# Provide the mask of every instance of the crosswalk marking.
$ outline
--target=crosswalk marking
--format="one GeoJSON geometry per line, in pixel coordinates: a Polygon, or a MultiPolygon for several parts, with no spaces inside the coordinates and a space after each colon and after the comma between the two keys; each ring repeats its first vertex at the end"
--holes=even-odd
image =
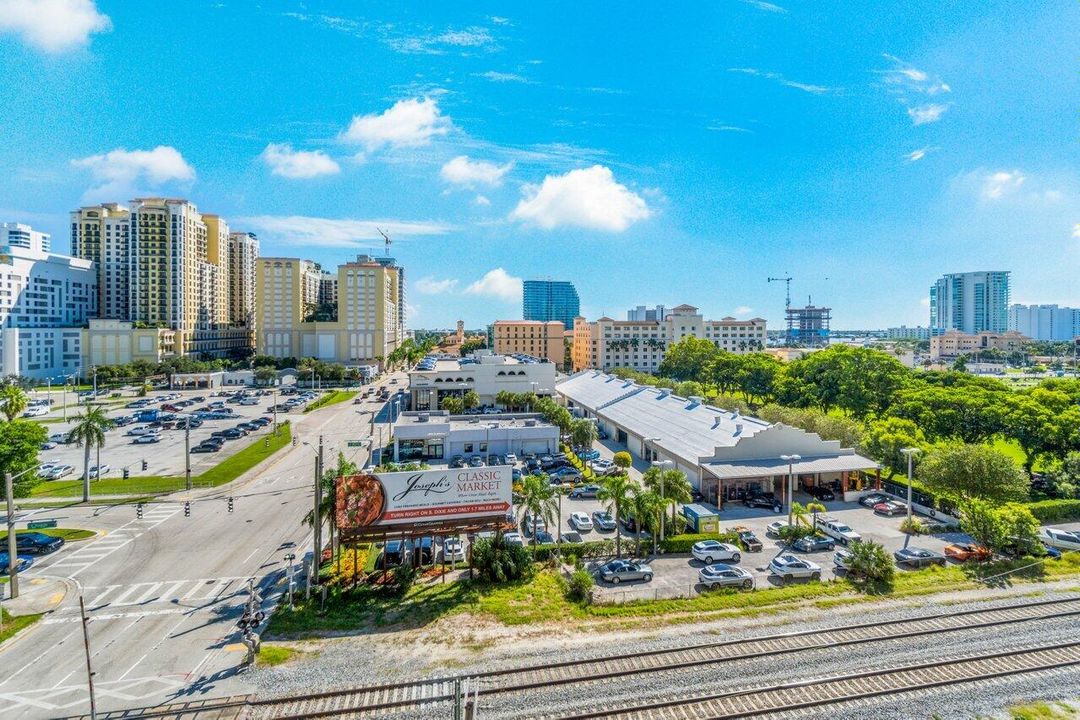
{"type": "Polygon", "coordinates": [[[232,593],[245,587],[247,577],[235,576],[217,578],[208,578],[143,582],[126,585],[89,586],[83,589],[89,599],[88,606],[93,612],[105,609],[159,603],[182,603],[195,604],[208,602],[215,603],[222,601],[232,593]]]}

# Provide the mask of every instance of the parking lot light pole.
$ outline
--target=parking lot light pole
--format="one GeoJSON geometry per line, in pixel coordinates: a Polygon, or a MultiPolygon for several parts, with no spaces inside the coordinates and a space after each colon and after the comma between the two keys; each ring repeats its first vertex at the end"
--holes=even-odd
{"type": "Polygon", "coordinates": [[[901,453],[905,455],[907,459],[907,518],[909,522],[912,520],[913,514],[912,484],[913,480],[913,456],[921,452],[920,448],[913,447],[901,448],[901,453]]]}
{"type": "Polygon", "coordinates": [[[782,455],[781,459],[788,463],[789,467],[787,489],[788,521],[788,525],[791,526],[793,522],[793,514],[792,510],[794,489],[793,464],[801,460],[801,456],[796,453],[791,455],[782,455]]]}
{"type": "Polygon", "coordinates": [[[13,493],[13,484],[15,479],[29,472],[38,470],[35,466],[16,474],[4,473],[7,517],[7,531],[8,573],[10,589],[9,599],[15,599],[19,596],[17,542],[15,526],[15,511],[13,493]]]}

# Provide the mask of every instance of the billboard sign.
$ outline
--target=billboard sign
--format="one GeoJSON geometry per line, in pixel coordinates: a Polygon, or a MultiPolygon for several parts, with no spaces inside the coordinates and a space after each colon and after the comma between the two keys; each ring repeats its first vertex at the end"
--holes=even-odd
{"type": "Polygon", "coordinates": [[[336,504],[337,526],[343,530],[498,516],[504,515],[511,508],[512,469],[509,465],[488,467],[426,470],[385,473],[365,473],[338,478],[336,504]]]}

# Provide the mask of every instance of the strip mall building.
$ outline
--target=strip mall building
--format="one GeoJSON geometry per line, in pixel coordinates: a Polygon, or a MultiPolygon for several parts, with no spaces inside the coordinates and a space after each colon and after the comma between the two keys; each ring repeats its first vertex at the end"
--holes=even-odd
{"type": "Polygon", "coordinates": [[[663,389],[643,385],[591,370],[577,373],[555,387],[561,401],[581,417],[594,418],[615,442],[624,445],[633,456],[649,461],[669,461],[686,474],[692,485],[711,503],[739,500],[746,492],[770,492],[782,498],[790,462],[782,456],[800,456],[791,465],[796,487],[825,486],[839,493],[853,493],[879,481],[880,473],[877,463],[816,434],[782,424],[776,424],[707,405],[702,398],[683,398],[663,389]]]}

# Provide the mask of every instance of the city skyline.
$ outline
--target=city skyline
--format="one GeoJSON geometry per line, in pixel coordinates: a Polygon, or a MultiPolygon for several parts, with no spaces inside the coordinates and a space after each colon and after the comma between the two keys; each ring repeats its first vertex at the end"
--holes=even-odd
{"type": "Polygon", "coordinates": [[[1068,91],[1073,79],[1069,28],[1080,26],[1080,9],[1073,6],[1017,8],[1004,3],[944,9],[928,2],[849,10],[732,2],[656,24],[642,17],[623,18],[619,40],[610,36],[601,10],[574,8],[570,16],[542,8],[463,15],[433,9],[422,22],[406,11],[357,14],[336,3],[241,9],[208,2],[190,3],[164,50],[141,30],[153,24],[154,9],[103,1],[72,4],[73,22],[0,24],[0,67],[13,81],[0,89],[8,113],[0,122],[7,138],[0,160],[13,170],[0,180],[0,221],[24,223],[52,235],[55,252],[68,253],[67,213],[82,205],[152,195],[185,197],[259,236],[263,254],[311,258],[330,268],[382,247],[377,227],[394,237],[393,253],[408,270],[409,325],[448,328],[459,317],[471,328],[520,314],[522,280],[552,278],[575,283],[586,318],[621,317],[627,307],[689,301],[711,317],[765,317],[774,330],[783,326],[783,290],[765,278],[791,273],[793,302],[829,305],[838,329],[926,324],[928,285],[943,274],[995,268],[1012,271],[1014,303],[1080,305],[1071,275],[1077,261],[1080,180],[1063,148],[1075,148],[1068,91]],[[289,47],[319,46],[340,62],[271,47],[289,37],[289,47]],[[168,92],[131,92],[164,75],[176,85],[168,92]],[[1008,46],[1008,58],[991,61],[988,49],[1008,46]],[[238,71],[207,84],[226,65],[238,71]]]}

